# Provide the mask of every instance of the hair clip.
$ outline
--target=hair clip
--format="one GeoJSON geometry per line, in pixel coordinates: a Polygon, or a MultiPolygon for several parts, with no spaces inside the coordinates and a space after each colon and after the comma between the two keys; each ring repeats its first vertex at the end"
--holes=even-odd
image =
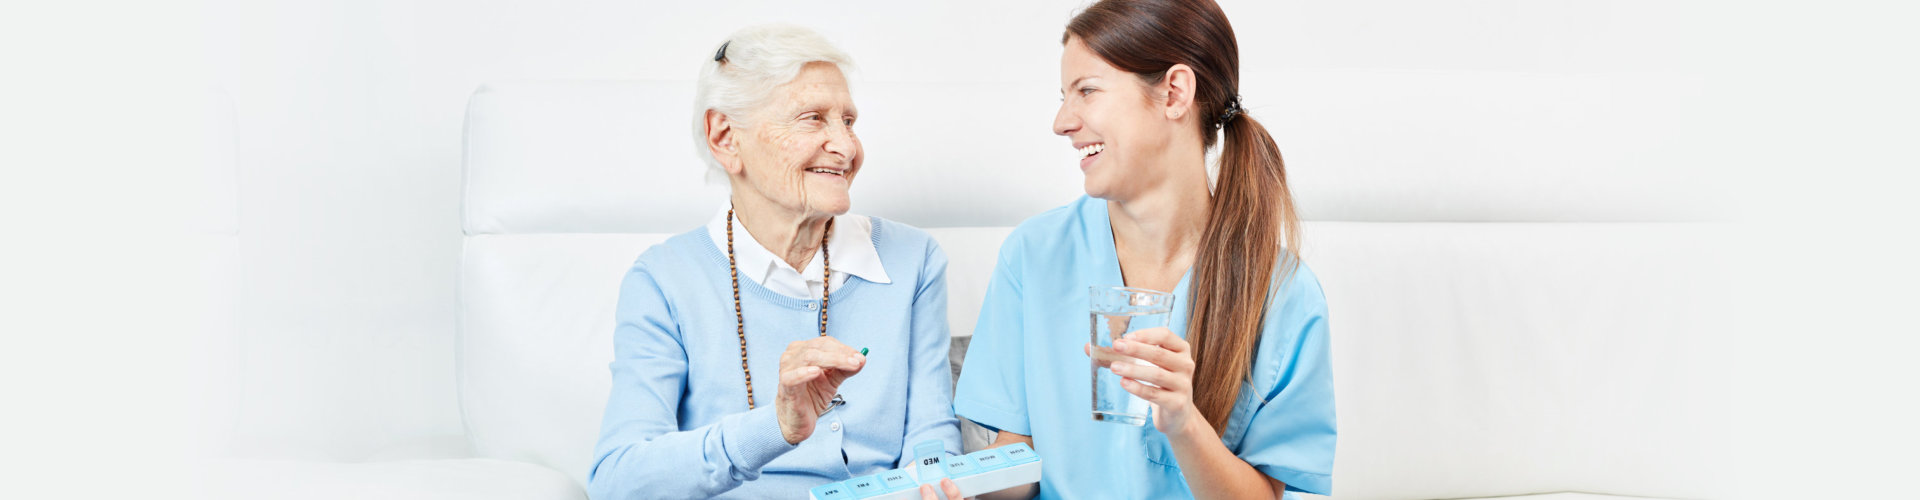
{"type": "Polygon", "coordinates": [[[1215,127],[1224,127],[1226,124],[1244,113],[1241,103],[1240,96],[1234,95],[1226,104],[1226,106],[1222,113],[1217,117],[1215,127]]]}
{"type": "Polygon", "coordinates": [[[717,62],[724,62],[726,55],[726,50],[730,44],[730,40],[723,43],[715,54],[713,60],[717,62]]]}

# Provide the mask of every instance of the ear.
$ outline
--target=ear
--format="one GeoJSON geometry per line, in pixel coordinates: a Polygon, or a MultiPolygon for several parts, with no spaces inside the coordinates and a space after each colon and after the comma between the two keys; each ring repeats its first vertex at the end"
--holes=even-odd
{"type": "Polygon", "coordinates": [[[1162,104],[1165,115],[1168,119],[1177,121],[1193,113],[1196,93],[1197,76],[1191,68],[1184,64],[1176,64],[1167,70],[1156,91],[1164,96],[1162,104]]]}
{"type": "Polygon", "coordinates": [[[707,145],[712,155],[729,175],[742,175],[744,168],[738,153],[739,139],[737,132],[741,131],[728,116],[715,110],[708,109],[705,113],[707,145]]]}

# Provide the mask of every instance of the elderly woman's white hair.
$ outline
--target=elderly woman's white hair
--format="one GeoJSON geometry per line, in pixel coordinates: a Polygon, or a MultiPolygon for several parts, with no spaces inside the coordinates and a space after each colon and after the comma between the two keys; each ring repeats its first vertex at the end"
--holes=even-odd
{"type": "Polygon", "coordinates": [[[832,63],[844,73],[853,67],[851,59],[819,34],[807,28],[785,24],[767,24],[744,28],[729,36],[703,63],[696,89],[692,127],[696,153],[709,167],[709,179],[725,178],[726,173],[708,148],[706,114],[709,109],[720,112],[742,127],[751,127],[754,109],[767,103],[774,89],[793,80],[805,64],[816,62],[832,63]]]}

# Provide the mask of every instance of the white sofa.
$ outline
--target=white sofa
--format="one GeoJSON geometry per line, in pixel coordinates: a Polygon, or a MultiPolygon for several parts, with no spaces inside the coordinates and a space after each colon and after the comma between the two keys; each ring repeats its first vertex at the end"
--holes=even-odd
{"type": "MultiPolygon", "coordinates": [[[[1710,295],[1719,227],[1697,222],[1656,171],[1592,172],[1627,152],[1557,151],[1567,135],[1609,123],[1558,118],[1572,106],[1651,105],[1617,82],[1429,75],[1302,74],[1281,88],[1247,90],[1250,106],[1283,143],[1306,222],[1304,254],[1323,282],[1331,308],[1340,438],[1333,487],[1338,498],[1456,498],[1529,495],[1558,500],[1622,496],[1700,498],[1730,494],[1715,465],[1724,446],[1714,375],[1695,369],[1711,328],[1701,299],[1710,295]],[[1448,131],[1448,116],[1472,109],[1509,115],[1507,130],[1448,131]],[[1372,99],[1259,101],[1258,97],[1358,88],[1372,99]],[[1594,88],[1613,89],[1538,108],[1492,106],[1594,88]]],[[[220,468],[234,493],[293,483],[298,498],[580,498],[609,384],[613,306],[620,276],[644,248],[705,222],[724,197],[691,154],[689,82],[548,81],[493,83],[474,93],[467,112],[458,355],[459,398],[472,458],[344,464],[242,461],[220,468]]],[[[1047,86],[988,84],[855,83],[868,161],[854,189],[854,211],[914,224],[934,234],[951,259],[949,311],[958,370],[1000,241],[1025,216],[1068,202],[1081,192],[1069,145],[1046,131],[1057,102],[1047,86]]],[[[1050,459],[1071,460],[1063,450],[1038,450],[1050,459]]]]}

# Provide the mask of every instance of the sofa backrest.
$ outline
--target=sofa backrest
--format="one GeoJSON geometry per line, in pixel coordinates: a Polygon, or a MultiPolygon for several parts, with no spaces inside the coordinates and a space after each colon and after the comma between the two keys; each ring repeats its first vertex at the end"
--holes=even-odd
{"type": "MultiPolygon", "coordinates": [[[[1584,148],[1576,138],[1640,124],[1635,112],[1672,104],[1651,82],[1606,77],[1326,72],[1302,74],[1272,88],[1246,89],[1252,108],[1282,142],[1306,225],[1305,259],[1323,281],[1331,308],[1340,440],[1334,488],[1341,497],[1467,497],[1567,490],[1657,496],[1713,496],[1718,485],[1700,479],[1721,438],[1692,432],[1719,417],[1703,395],[1715,378],[1690,369],[1709,329],[1697,300],[1714,277],[1711,256],[1717,225],[1687,222],[1707,215],[1689,203],[1673,172],[1633,161],[1659,151],[1584,148]],[[1473,116],[1474,130],[1459,130],[1462,116],[1473,116]]],[[[692,152],[689,82],[594,81],[490,83],[474,93],[467,113],[459,342],[460,400],[470,439],[479,455],[545,464],[584,480],[609,386],[614,304],[621,276],[641,250],[703,223],[725,198],[692,152]]],[[[949,253],[950,320],[954,336],[970,335],[999,243],[1019,220],[1078,197],[1081,182],[1067,141],[1047,133],[1058,98],[1050,85],[877,83],[855,82],[868,161],[854,189],[854,210],[927,228],[949,253]]]]}

